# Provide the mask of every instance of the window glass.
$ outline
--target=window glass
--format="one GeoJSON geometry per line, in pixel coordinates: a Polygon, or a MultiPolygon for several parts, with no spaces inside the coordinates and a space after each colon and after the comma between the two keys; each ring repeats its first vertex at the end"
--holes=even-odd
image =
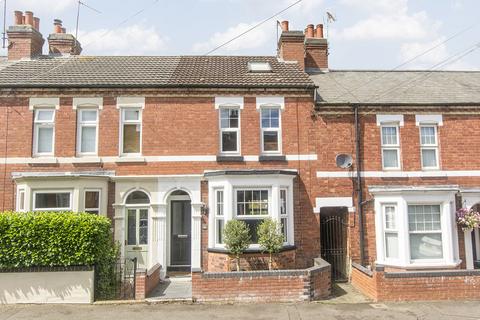
{"type": "Polygon", "coordinates": [[[396,145],[398,144],[397,127],[393,126],[383,126],[382,129],[382,141],[383,145],[396,145]]]}
{"type": "Polygon", "coordinates": [[[436,150],[434,149],[423,149],[421,150],[422,156],[422,166],[425,167],[436,167],[437,165],[437,161],[436,150]]]}
{"type": "Polygon", "coordinates": [[[82,127],[81,130],[81,150],[79,150],[83,153],[92,153],[96,151],[96,127],[82,127]]]}
{"type": "Polygon", "coordinates": [[[238,128],[239,121],[239,111],[238,109],[230,108],[222,108],[220,112],[221,112],[221,128],[238,128]]]}
{"type": "Polygon", "coordinates": [[[261,108],[261,118],[262,152],[280,152],[280,112],[279,108],[261,108]]]}
{"type": "Polygon", "coordinates": [[[224,221],[223,219],[219,219],[217,220],[216,229],[217,227],[216,233],[217,237],[216,240],[218,244],[223,244],[223,239],[224,225],[224,221]]]}
{"type": "Polygon", "coordinates": [[[51,122],[53,121],[54,113],[56,111],[52,110],[37,110],[37,118],[36,120],[40,121],[51,122]]]}
{"type": "Polygon", "coordinates": [[[24,211],[25,209],[25,190],[19,190],[18,199],[18,211],[24,211]]]}
{"type": "Polygon", "coordinates": [[[229,131],[230,132],[222,132],[222,151],[225,152],[233,152],[237,151],[237,133],[238,132],[234,131],[233,132],[229,131]]]}
{"type": "Polygon", "coordinates": [[[140,153],[140,125],[136,124],[124,124],[123,129],[123,152],[126,153],[140,153]]]}
{"type": "Polygon", "coordinates": [[[390,232],[386,232],[385,235],[385,250],[386,258],[397,258],[399,257],[398,244],[398,233],[390,232]]]}
{"type": "Polygon", "coordinates": [[[278,151],[278,132],[273,131],[269,132],[271,131],[267,132],[264,132],[263,135],[263,144],[264,142],[263,150],[266,151],[278,151]]]}
{"type": "Polygon", "coordinates": [[[53,134],[54,130],[53,127],[39,127],[37,133],[38,131],[37,144],[37,152],[40,153],[52,153],[53,151],[53,134]]]}
{"type": "Polygon", "coordinates": [[[217,190],[216,193],[216,215],[219,216],[223,216],[223,209],[224,211],[223,204],[224,206],[223,199],[223,190],[217,190]]]}
{"type": "Polygon", "coordinates": [[[141,191],[135,191],[131,193],[130,193],[126,200],[126,203],[129,204],[146,204],[150,203],[149,198],[147,194],[141,191]]]}
{"type": "Polygon", "coordinates": [[[237,215],[268,215],[268,190],[237,190],[237,215]]]}
{"type": "Polygon", "coordinates": [[[421,136],[421,144],[424,145],[435,145],[436,143],[436,131],[434,127],[432,126],[423,126],[420,128],[421,136]]]}
{"type": "Polygon", "coordinates": [[[95,110],[81,110],[81,121],[96,122],[97,120],[97,111],[95,110]]]}
{"type": "Polygon", "coordinates": [[[134,110],[124,109],[124,120],[127,121],[135,121],[139,120],[140,115],[139,117],[140,111],[138,110],[134,110]]]}
{"type": "Polygon", "coordinates": [[[127,212],[127,244],[130,245],[136,245],[136,210],[134,209],[129,209],[127,212]]]}
{"type": "Polygon", "coordinates": [[[408,205],[408,217],[410,237],[410,251],[411,259],[439,259],[443,258],[443,253],[441,227],[441,216],[440,205],[408,205]]]}
{"type": "Polygon", "coordinates": [[[140,209],[139,218],[139,243],[140,245],[147,244],[148,242],[148,210],[146,209],[140,209]]]}
{"type": "Polygon", "coordinates": [[[398,168],[399,166],[398,152],[397,149],[384,149],[383,152],[383,167],[386,168],[398,168]]]}
{"type": "Polygon", "coordinates": [[[100,192],[98,191],[86,191],[85,194],[85,205],[84,203],[85,212],[96,214],[99,214],[100,200],[100,192]]]}
{"type": "Polygon", "coordinates": [[[221,244],[223,243],[223,239],[224,219],[224,191],[222,190],[216,190],[215,193],[215,218],[216,222],[215,225],[216,243],[221,244]]]}
{"type": "Polygon", "coordinates": [[[70,192],[52,193],[46,193],[36,192],[35,195],[35,204],[34,202],[35,209],[50,209],[54,210],[57,209],[66,210],[70,209],[70,192]]]}

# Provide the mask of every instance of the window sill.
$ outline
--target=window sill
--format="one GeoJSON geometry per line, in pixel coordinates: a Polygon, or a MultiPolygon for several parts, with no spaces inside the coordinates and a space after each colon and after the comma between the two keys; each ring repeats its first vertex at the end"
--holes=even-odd
{"type": "Polygon", "coordinates": [[[36,157],[38,158],[34,158],[30,159],[29,164],[32,165],[57,164],[58,162],[57,158],[53,157],[36,157]]]}
{"type": "Polygon", "coordinates": [[[72,163],[75,164],[99,164],[102,162],[100,158],[98,157],[77,157],[73,159],[72,163]]]}
{"type": "Polygon", "coordinates": [[[216,160],[218,162],[243,162],[245,161],[243,156],[233,156],[221,155],[217,155],[216,160]]]}
{"type": "Polygon", "coordinates": [[[459,261],[454,261],[453,263],[439,262],[420,262],[403,265],[400,263],[384,262],[379,264],[383,266],[386,266],[394,268],[398,268],[407,270],[436,269],[453,269],[458,267],[462,262],[462,260],[457,260],[459,261]]]}
{"type": "MultiPolygon", "coordinates": [[[[225,253],[227,254],[231,252],[225,248],[208,248],[207,250],[208,252],[217,253],[225,253]]],[[[265,251],[259,248],[249,248],[245,250],[244,253],[264,253],[265,251]]],[[[281,252],[293,250],[297,249],[295,245],[284,245],[280,251],[281,252]]]]}
{"type": "Polygon", "coordinates": [[[115,160],[116,163],[146,163],[146,159],[145,157],[135,156],[122,156],[115,160]]]}
{"type": "Polygon", "coordinates": [[[285,155],[260,155],[259,157],[259,161],[262,162],[286,162],[287,160],[285,155]]]}

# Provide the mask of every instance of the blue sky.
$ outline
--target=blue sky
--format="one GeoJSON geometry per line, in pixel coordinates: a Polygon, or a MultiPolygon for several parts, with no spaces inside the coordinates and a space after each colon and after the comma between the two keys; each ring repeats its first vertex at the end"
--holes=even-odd
{"type": "MultiPolygon", "coordinates": [[[[326,11],[334,13],[338,21],[329,24],[330,66],[336,69],[390,69],[434,46],[439,45],[436,49],[402,67],[408,69],[424,69],[439,64],[438,69],[462,69],[475,70],[480,69],[480,48],[457,61],[448,58],[455,54],[460,54],[480,41],[480,24],[478,20],[479,0],[303,0],[302,2],[280,15],[277,20],[290,20],[290,29],[303,30],[308,23],[323,23],[326,11]],[[452,35],[470,26],[474,26],[448,42],[440,44],[452,35]]],[[[83,55],[158,55],[203,54],[291,4],[296,0],[125,0],[82,0],[87,4],[99,10],[100,14],[83,7],[81,11],[79,39],[84,48],[83,55]],[[134,17],[131,16],[145,7],[145,10],[134,17]]],[[[32,10],[41,20],[41,30],[45,38],[51,31],[53,18],[61,18],[68,31],[74,31],[76,15],[76,0],[7,0],[7,25],[11,24],[14,10],[32,10]]],[[[215,54],[250,55],[274,55],[276,48],[276,24],[274,19],[219,50],[215,54]]],[[[0,50],[0,55],[5,55],[5,51],[0,50]]]]}

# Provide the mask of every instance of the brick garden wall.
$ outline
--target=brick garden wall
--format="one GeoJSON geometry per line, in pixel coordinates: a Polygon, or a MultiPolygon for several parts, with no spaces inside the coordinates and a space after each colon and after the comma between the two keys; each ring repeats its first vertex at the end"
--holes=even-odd
{"type": "Polygon", "coordinates": [[[331,291],[331,268],[329,264],[320,259],[316,259],[316,266],[302,270],[284,270],[262,271],[232,272],[192,272],[192,296],[194,301],[224,301],[259,302],[281,302],[306,301],[329,298],[331,291]]]}
{"type": "Polygon", "coordinates": [[[480,270],[448,270],[426,271],[386,272],[381,267],[371,272],[356,265],[352,269],[351,280],[353,285],[364,294],[376,301],[404,301],[439,300],[475,300],[480,299],[480,270]]]}

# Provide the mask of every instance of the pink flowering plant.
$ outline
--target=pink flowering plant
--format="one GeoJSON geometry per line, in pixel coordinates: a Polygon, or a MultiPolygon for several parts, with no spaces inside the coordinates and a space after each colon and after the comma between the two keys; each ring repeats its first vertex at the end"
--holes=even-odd
{"type": "Polygon", "coordinates": [[[460,208],[456,213],[456,217],[457,223],[462,229],[464,231],[470,230],[474,228],[478,228],[480,225],[480,213],[471,209],[464,208],[460,208]]]}

